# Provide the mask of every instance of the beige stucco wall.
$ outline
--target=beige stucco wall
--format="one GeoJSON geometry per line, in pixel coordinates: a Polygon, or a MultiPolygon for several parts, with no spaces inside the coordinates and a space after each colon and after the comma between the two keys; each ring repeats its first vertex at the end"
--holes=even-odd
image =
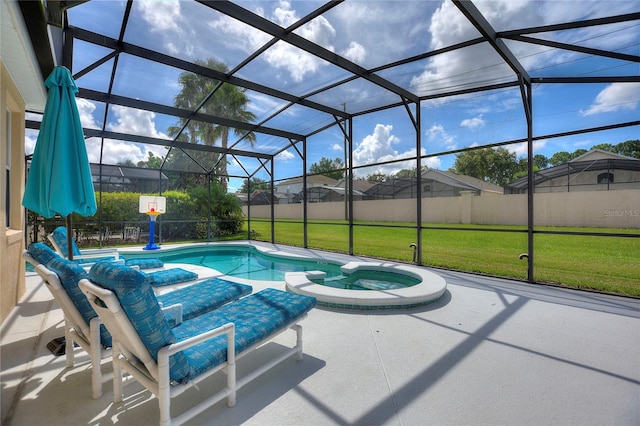
{"type": "MultiPolygon", "coordinates": [[[[587,191],[534,194],[534,208],[535,226],[574,226],[597,227],[640,228],[640,189],[624,189],[607,191],[587,191]]],[[[505,195],[486,193],[478,197],[469,192],[457,197],[429,198],[422,200],[422,222],[439,223],[461,223],[497,225],[527,225],[527,194],[505,195]]],[[[399,200],[354,201],[354,220],[365,221],[416,222],[416,199],[401,199],[399,200]]],[[[344,202],[308,204],[308,220],[343,220],[345,216],[344,202]]],[[[275,205],[275,214],[277,218],[288,219],[302,219],[303,212],[301,204],[275,205]]],[[[270,218],[270,206],[251,206],[251,217],[270,218]]]]}
{"type": "Polygon", "coordinates": [[[0,134],[2,148],[0,154],[0,164],[2,168],[0,175],[0,322],[1,324],[25,292],[25,270],[21,259],[21,255],[24,245],[24,210],[21,205],[21,200],[24,189],[25,175],[24,168],[25,112],[25,103],[2,62],[0,62],[0,134]],[[10,220],[9,227],[6,226],[6,169],[8,151],[10,155],[10,220]],[[7,122],[7,111],[11,111],[11,123],[7,122]],[[7,148],[11,141],[11,149],[7,148]]]}

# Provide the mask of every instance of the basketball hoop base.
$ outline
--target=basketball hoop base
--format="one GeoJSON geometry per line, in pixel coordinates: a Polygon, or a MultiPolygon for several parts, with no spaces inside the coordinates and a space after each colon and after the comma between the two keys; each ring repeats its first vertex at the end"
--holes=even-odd
{"type": "Polygon", "coordinates": [[[160,249],[160,245],[159,247],[157,244],[149,242],[144,248],[143,246],[143,250],[156,250],[160,249]]]}
{"type": "Polygon", "coordinates": [[[162,213],[157,211],[152,210],[145,213],[149,216],[150,221],[149,226],[149,241],[147,245],[142,250],[157,250],[161,247],[154,243],[155,226],[156,218],[162,213]]]}

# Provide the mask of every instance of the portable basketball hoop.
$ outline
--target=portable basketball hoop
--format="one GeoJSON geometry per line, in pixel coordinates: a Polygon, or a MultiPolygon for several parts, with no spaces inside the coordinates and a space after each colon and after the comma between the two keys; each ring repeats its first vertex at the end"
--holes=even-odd
{"type": "Polygon", "coordinates": [[[154,243],[155,226],[156,218],[161,214],[165,213],[166,209],[166,198],[159,196],[140,196],[139,203],[139,212],[147,214],[150,220],[149,225],[149,242],[142,250],[156,250],[161,247],[154,243]]]}

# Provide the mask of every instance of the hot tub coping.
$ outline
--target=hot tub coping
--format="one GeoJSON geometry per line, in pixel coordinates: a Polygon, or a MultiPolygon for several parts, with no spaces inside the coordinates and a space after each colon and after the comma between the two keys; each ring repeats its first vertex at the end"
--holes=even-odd
{"type": "Polygon", "coordinates": [[[405,288],[385,290],[353,290],[336,288],[314,283],[310,280],[323,278],[327,275],[321,271],[291,272],[285,274],[286,287],[290,291],[315,297],[320,305],[335,307],[358,309],[386,309],[419,306],[437,301],[444,293],[446,289],[446,280],[435,273],[419,267],[388,262],[370,262],[352,261],[340,267],[345,275],[364,270],[371,271],[385,271],[408,275],[420,280],[418,284],[405,288]]]}

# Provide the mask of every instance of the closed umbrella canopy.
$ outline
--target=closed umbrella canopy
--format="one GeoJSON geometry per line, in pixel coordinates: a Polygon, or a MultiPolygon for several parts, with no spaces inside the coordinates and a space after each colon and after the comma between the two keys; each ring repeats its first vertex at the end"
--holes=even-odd
{"type": "MultiPolygon", "coordinates": [[[[51,218],[57,213],[63,216],[68,216],[74,212],[84,216],[93,216],[97,209],[95,195],[82,127],[76,103],[75,95],[78,89],[68,69],[64,67],[55,67],[45,82],[48,94],[42,121],[29,172],[22,205],[46,218],[51,218]]],[[[69,236],[73,235],[69,228],[69,236]]]]}

